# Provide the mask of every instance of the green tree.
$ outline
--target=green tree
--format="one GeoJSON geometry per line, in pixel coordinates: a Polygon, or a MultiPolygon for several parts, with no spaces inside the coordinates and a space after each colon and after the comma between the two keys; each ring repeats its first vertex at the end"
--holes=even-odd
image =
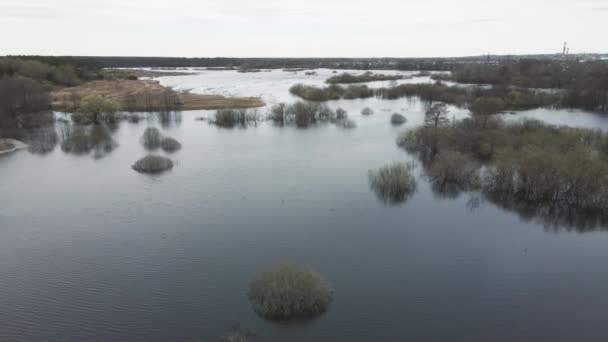
{"type": "Polygon", "coordinates": [[[104,121],[113,121],[115,113],[119,110],[119,106],[114,100],[98,95],[88,95],[82,99],[82,100],[78,111],[82,114],[89,116],[94,124],[98,124],[104,121]]]}

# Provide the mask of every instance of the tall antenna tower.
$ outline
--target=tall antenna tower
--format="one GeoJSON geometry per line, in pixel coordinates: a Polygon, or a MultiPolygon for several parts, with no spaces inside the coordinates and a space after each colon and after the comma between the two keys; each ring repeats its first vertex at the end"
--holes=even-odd
{"type": "Polygon", "coordinates": [[[567,42],[564,42],[563,50],[562,54],[564,55],[562,56],[566,56],[569,52],[569,49],[567,45],[567,42]]]}

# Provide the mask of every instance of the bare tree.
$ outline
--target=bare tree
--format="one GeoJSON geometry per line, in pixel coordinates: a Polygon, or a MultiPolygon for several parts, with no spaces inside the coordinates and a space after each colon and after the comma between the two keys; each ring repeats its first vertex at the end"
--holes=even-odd
{"type": "Polygon", "coordinates": [[[449,124],[450,120],[447,116],[448,112],[447,105],[448,104],[440,102],[442,103],[437,103],[430,105],[427,109],[425,113],[425,119],[424,121],[426,126],[434,127],[435,128],[449,124]]]}

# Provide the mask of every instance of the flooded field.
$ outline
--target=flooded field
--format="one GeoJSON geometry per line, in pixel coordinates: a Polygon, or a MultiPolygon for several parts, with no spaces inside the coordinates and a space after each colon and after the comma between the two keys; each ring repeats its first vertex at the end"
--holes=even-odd
{"type": "MultiPolygon", "coordinates": [[[[423,125],[425,106],[416,99],[385,100],[369,99],[328,101],[330,109],[344,108],[357,127],[349,130],[325,122],[304,129],[261,121],[244,128],[225,129],[207,123],[215,111],[144,114],[138,123],[124,121],[111,127],[91,150],[78,153],[64,146],[60,128],[38,132],[28,141],[31,148],[0,156],[0,340],[89,341],[215,341],[227,331],[230,322],[237,321],[256,332],[259,341],[543,341],[602,340],[608,333],[603,317],[608,301],[605,289],[608,234],[602,225],[582,228],[574,224],[551,224],[536,216],[504,210],[469,193],[450,196],[434,192],[418,163],[413,168],[417,183],[414,193],[392,202],[371,187],[368,172],[396,162],[417,162],[415,158],[395,144],[399,132],[423,125]],[[264,321],[255,314],[246,296],[248,284],[255,273],[282,261],[312,265],[334,286],[334,300],[326,313],[316,319],[287,324],[264,321]],[[172,153],[153,151],[172,160],[173,169],[153,176],[136,172],[130,167],[149,152],[139,139],[150,126],[180,142],[183,148],[172,153]],[[390,124],[394,112],[408,119],[401,127],[390,124]],[[366,106],[374,110],[372,115],[360,114],[366,106]]],[[[230,71],[198,71],[197,75],[160,77],[161,84],[197,93],[261,97],[269,105],[297,100],[287,89],[296,83],[322,86],[333,70],[321,69],[314,75],[277,70],[254,73],[230,71]]],[[[533,118],[555,124],[607,130],[608,118],[591,113],[544,109],[504,115],[506,121],[533,118]]],[[[450,107],[449,117],[458,120],[470,116],[466,109],[450,107]]],[[[402,73],[407,78],[395,82],[432,82],[429,77],[411,77],[414,73],[402,73]]],[[[370,87],[388,86],[390,81],[368,83],[370,87]]],[[[259,109],[263,116],[268,107],[259,109]]]]}

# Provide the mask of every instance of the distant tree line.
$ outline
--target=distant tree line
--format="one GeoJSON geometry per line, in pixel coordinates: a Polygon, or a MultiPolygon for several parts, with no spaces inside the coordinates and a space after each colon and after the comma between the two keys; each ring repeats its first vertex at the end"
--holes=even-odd
{"type": "Polygon", "coordinates": [[[562,100],[563,106],[608,112],[608,63],[604,61],[581,62],[572,60],[557,60],[523,59],[518,61],[493,64],[462,64],[455,67],[450,75],[435,75],[435,79],[447,79],[462,83],[485,84],[523,87],[528,88],[541,88],[564,89],[565,93],[562,100]]]}
{"type": "Polygon", "coordinates": [[[0,77],[20,77],[27,78],[50,85],[63,86],[74,86],[88,80],[101,78],[99,67],[85,60],[81,61],[73,58],[47,57],[0,57],[0,77]]]}
{"type": "Polygon", "coordinates": [[[156,57],[90,57],[68,56],[63,57],[47,56],[14,56],[15,58],[33,60],[56,66],[63,65],[77,65],[81,68],[92,70],[99,68],[131,68],[140,67],[163,68],[184,68],[188,67],[199,68],[218,68],[231,67],[237,69],[310,69],[321,68],[370,70],[374,69],[385,70],[451,70],[459,60],[451,58],[228,58],[224,57],[204,58],[156,57]]]}

